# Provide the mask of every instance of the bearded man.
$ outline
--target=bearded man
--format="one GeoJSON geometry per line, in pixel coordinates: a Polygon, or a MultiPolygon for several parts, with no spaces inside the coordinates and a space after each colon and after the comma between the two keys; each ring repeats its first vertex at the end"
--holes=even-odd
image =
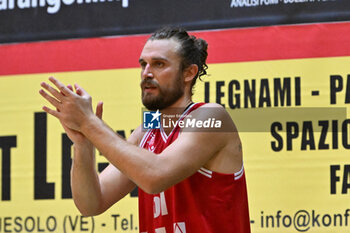
{"type": "Polygon", "coordinates": [[[250,226],[245,176],[243,165],[241,142],[236,128],[229,115],[221,105],[216,104],[192,103],[192,91],[197,79],[206,74],[207,44],[204,40],[189,35],[183,28],[164,28],[151,35],[140,54],[142,101],[145,107],[160,114],[173,114],[178,122],[186,120],[191,114],[191,119],[202,121],[214,118],[225,126],[225,131],[208,128],[204,130],[199,127],[186,130],[178,123],[166,128],[144,130],[141,124],[126,141],[117,135],[100,119],[102,115],[102,102],[97,105],[96,114],[94,114],[91,105],[91,97],[80,85],[66,86],[53,77],[49,78],[56,88],[44,82],[40,94],[57,109],[56,110],[43,106],[43,110],[59,119],[67,134],[74,144],[74,155],[71,176],[71,185],[74,202],[83,215],[88,216],[101,214],[135,188],[139,186],[139,228],[141,233],[176,233],[180,232],[197,233],[250,233],[250,226]],[[99,175],[95,168],[94,146],[104,155],[111,164],[99,175]]]}

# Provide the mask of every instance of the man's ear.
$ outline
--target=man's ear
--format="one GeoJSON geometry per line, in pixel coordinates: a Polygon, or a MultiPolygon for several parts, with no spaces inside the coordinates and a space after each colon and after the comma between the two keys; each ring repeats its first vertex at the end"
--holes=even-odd
{"type": "Polygon", "coordinates": [[[187,67],[184,71],[184,81],[187,82],[192,82],[192,81],[197,74],[198,72],[198,66],[195,64],[190,65],[188,68],[187,67]]]}

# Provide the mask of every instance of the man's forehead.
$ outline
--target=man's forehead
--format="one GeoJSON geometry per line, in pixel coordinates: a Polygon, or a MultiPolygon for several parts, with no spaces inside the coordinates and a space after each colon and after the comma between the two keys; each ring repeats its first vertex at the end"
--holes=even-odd
{"type": "Polygon", "coordinates": [[[151,40],[147,41],[143,49],[141,54],[141,58],[146,56],[155,57],[165,57],[163,58],[178,56],[178,52],[180,48],[180,44],[177,40],[171,39],[154,39],[156,40],[151,40]]]}

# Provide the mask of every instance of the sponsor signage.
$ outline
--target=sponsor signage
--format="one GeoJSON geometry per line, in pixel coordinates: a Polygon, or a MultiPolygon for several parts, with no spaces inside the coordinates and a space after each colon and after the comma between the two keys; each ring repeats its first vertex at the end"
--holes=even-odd
{"type": "Polygon", "coordinates": [[[190,30],[196,30],[270,25],[315,22],[345,21],[350,19],[350,1],[344,0],[221,0],[213,1],[209,0],[193,1],[179,0],[175,1],[167,0],[161,1],[149,0],[145,1],[129,0],[0,0],[0,43],[4,43],[72,38],[119,35],[148,33],[166,25],[181,25],[190,30]]]}

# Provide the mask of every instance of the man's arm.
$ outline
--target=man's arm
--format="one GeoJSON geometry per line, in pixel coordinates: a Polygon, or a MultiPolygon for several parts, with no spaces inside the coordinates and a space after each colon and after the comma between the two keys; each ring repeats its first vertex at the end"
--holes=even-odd
{"type": "MultiPolygon", "coordinates": [[[[51,93],[56,99],[54,102],[43,90],[39,93],[59,110],[56,111],[46,107],[43,108],[46,112],[56,117],[71,129],[81,132],[85,137],[89,139],[106,158],[125,175],[146,192],[151,193],[158,193],[179,182],[194,173],[211,159],[223,148],[228,144],[229,137],[227,133],[213,132],[186,132],[181,134],[178,139],[165,149],[161,154],[157,155],[144,149],[138,147],[127,142],[117,135],[101,120],[93,114],[91,106],[91,98],[85,90],[76,85],[76,93],[70,90],[57,80],[51,77],[50,80],[61,92],[61,93],[44,82],[41,86],[51,93]]],[[[196,117],[205,119],[212,117],[223,120],[227,119],[227,113],[222,107],[220,111],[214,111],[215,115],[202,115],[196,117]]]]}
{"type": "MultiPolygon", "coordinates": [[[[130,192],[135,186],[135,184],[112,165],[109,165],[99,176],[96,170],[95,153],[95,148],[93,145],[84,135],[77,131],[71,129],[65,125],[62,120],[61,123],[68,136],[74,142],[74,153],[73,162],[71,170],[71,184],[73,200],[81,213],[86,216],[97,215],[103,212],[130,192]]],[[[140,130],[135,130],[128,139],[128,142],[132,144],[137,145],[140,137],[142,136],[140,130]]],[[[102,119],[103,103],[99,102],[96,108],[96,116],[100,119],[102,119]]],[[[47,96],[42,92],[51,103],[59,103],[53,97],[47,96]]],[[[73,92],[73,87],[70,84],[66,87],[73,92]]],[[[59,93],[55,93],[55,98],[59,93]]]]}
{"type": "MultiPolygon", "coordinates": [[[[136,183],[140,188],[149,193],[158,193],[165,190],[193,174],[201,167],[203,166],[218,153],[221,149],[227,145],[229,138],[228,133],[216,132],[201,132],[201,130],[196,130],[192,132],[182,132],[177,139],[160,154],[156,154],[146,150],[127,143],[112,131],[100,120],[92,116],[87,123],[82,126],[81,131],[104,155],[109,161],[117,167],[124,174],[136,183]]],[[[215,119],[227,119],[227,114],[222,107],[221,111],[215,111],[215,119]]],[[[205,119],[209,118],[208,116],[203,115],[194,117],[205,119]]]]}
{"type": "MultiPolygon", "coordinates": [[[[135,184],[115,167],[111,164],[98,175],[96,170],[95,155],[92,147],[80,145],[74,145],[74,157],[71,172],[71,182],[73,199],[77,207],[82,214],[86,216],[97,215],[102,213],[129,193],[135,186],[135,184]]],[[[136,145],[138,136],[135,130],[128,140],[129,143],[136,145]]]]}

